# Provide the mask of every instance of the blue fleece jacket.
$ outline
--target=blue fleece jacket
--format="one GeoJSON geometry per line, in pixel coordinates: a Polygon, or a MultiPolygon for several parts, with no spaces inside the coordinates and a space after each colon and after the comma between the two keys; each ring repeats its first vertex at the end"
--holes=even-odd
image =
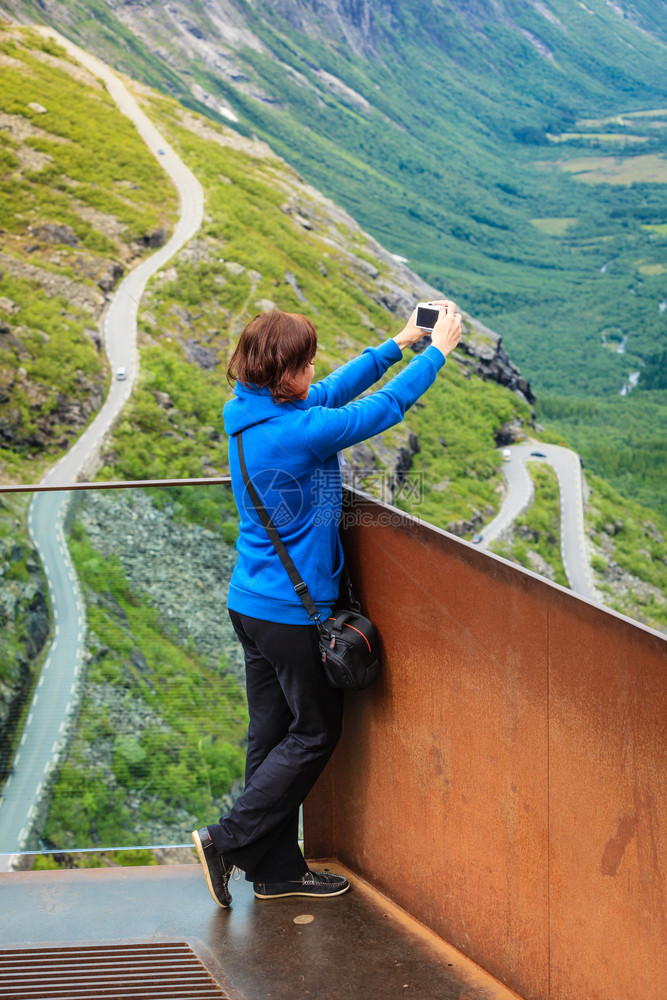
{"type": "Polygon", "coordinates": [[[328,616],[337,597],[343,559],[338,530],[341,515],[342,489],[338,452],[387,429],[401,420],[405,412],[431,385],[446,358],[431,344],[380,390],[356,400],[358,395],[375,383],[402,355],[393,338],[378,347],[365,349],[362,354],[311,386],[307,399],[283,403],[273,402],[268,389],[236,384],[235,397],[223,407],[225,429],[229,437],[229,461],[233,490],[240,516],[238,558],[229,586],[228,607],[246,616],[289,624],[308,624],[308,617],[257,515],[243,483],[239,465],[236,435],[242,430],[247,471],[323,618],[328,616]]]}

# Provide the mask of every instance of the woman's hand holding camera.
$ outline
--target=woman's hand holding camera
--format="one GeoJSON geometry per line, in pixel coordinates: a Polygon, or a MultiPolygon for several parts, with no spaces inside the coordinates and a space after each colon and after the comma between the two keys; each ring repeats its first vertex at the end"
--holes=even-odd
{"type": "Polygon", "coordinates": [[[423,338],[426,334],[424,330],[416,326],[416,315],[417,311],[415,308],[408,322],[404,328],[394,339],[401,350],[413,343],[423,338]]]}
{"type": "Polygon", "coordinates": [[[431,335],[432,344],[439,349],[445,357],[456,348],[461,336],[461,324],[462,318],[461,314],[456,312],[456,304],[450,300],[436,303],[439,308],[439,316],[431,335]]]}
{"type": "MultiPolygon", "coordinates": [[[[461,335],[461,314],[456,312],[456,304],[450,300],[442,300],[428,303],[434,309],[438,309],[439,315],[431,334],[432,343],[446,356],[457,346],[461,335]]],[[[417,310],[415,309],[404,329],[394,338],[401,350],[428,335],[428,330],[416,325],[417,310]]]]}

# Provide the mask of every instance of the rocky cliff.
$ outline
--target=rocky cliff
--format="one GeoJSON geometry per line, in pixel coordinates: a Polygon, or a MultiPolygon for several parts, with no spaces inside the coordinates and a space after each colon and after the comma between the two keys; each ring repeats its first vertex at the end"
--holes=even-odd
{"type": "MultiPolygon", "coordinates": [[[[237,677],[243,678],[244,674],[241,650],[226,612],[226,599],[229,580],[236,558],[235,549],[214,532],[200,526],[180,520],[182,505],[178,500],[155,506],[150,490],[91,491],[77,508],[76,515],[93,547],[105,558],[117,557],[132,591],[140,599],[145,597],[157,611],[166,631],[174,636],[180,645],[190,647],[214,667],[224,656],[237,677]]],[[[113,603],[110,595],[87,593],[86,601],[113,603]]],[[[226,487],[210,487],[222,490],[226,487]]]]}

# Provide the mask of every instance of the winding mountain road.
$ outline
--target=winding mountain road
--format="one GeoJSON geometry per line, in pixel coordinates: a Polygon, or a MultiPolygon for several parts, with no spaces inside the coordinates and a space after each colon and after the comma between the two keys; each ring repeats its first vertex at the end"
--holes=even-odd
{"type": "Polygon", "coordinates": [[[45,475],[40,485],[48,491],[35,493],[29,509],[29,532],[41,559],[47,579],[54,624],[53,640],[38,680],[11,771],[0,795],[0,872],[12,869],[16,855],[27,843],[52,771],[65,745],[68,726],[78,700],[86,629],[85,607],[65,539],[64,524],[72,493],[61,488],[91,476],[103,441],[130,396],[138,373],[137,312],[147,281],[197,232],[203,219],[204,197],[201,185],[146,116],[125,86],[110,68],[51,29],[43,28],[42,33],[56,39],[74,58],[104,82],[120,110],[134,122],[141,137],[175,183],[180,198],[180,216],[169,242],[129,272],[113,297],[104,322],[104,341],[113,376],[106,399],[93,422],[64,457],[45,475]],[[126,379],[118,380],[114,375],[121,366],[126,372],[126,379]]]}
{"type": "Polygon", "coordinates": [[[503,470],[508,488],[508,493],[498,515],[481,532],[480,547],[486,547],[503,533],[529,504],[534,492],[533,482],[526,466],[526,461],[538,452],[545,457],[534,459],[548,462],[556,472],[559,484],[561,516],[561,553],[570,586],[575,593],[593,602],[601,603],[593,583],[584,527],[583,490],[580,459],[577,453],[560,446],[533,443],[514,445],[507,449],[511,458],[503,463],[503,470]]]}

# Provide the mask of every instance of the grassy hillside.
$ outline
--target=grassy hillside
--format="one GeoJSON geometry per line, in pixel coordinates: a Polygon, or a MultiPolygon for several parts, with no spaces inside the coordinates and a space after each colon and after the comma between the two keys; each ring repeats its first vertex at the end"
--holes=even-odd
{"type": "Polygon", "coordinates": [[[164,240],[178,204],[172,186],[127,119],[122,116],[102,86],[54,44],[31,32],[0,31],[0,285],[0,479],[29,482],[68,448],[101,404],[109,376],[101,342],[100,321],[107,297],[127,268],[146,252],[149,243],[164,240]]]}
{"type": "Polygon", "coordinates": [[[586,526],[589,536],[595,584],[608,607],[667,632],[667,533],[664,522],[651,516],[651,512],[637,503],[625,500],[605,481],[591,475],[587,476],[590,494],[586,507],[586,526]]]}
{"type": "Polygon", "coordinates": [[[330,195],[391,250],[408,257],[414,270],[461,301],[471,313],[502,334],[511,353],[537,390],[539,419],[569,437],[591,467],[625,493],[667,513],[661,473],[667,448],[667,411],[661,374],[667,343],[665,244],[667,237],[667,53],[661,1],[637,0],[626,17],[605,0],[591,0],[585,5],[556,0],[544,5],[513,2],[363,2],[350,7],[332,0],[317,5],[240,1],[227,3],[228,38],[206,4],[173,3],[166,18],[161,4],[110,5],[103,1],[53,0],[41,4],[8,0],[7,9],[47,19],[125,69],[223,121],[220,106],[238,116],[238,130],[259,135],[319,189],[330,195]],[[637,370],[640,380],[628,395],[619,395],[637,370]]]}

